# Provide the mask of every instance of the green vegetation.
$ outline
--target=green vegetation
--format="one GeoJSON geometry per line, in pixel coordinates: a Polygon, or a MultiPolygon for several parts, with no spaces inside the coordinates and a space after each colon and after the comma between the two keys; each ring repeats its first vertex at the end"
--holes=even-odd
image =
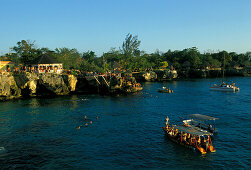
{"type": "Polygon", "coordinates": [[[114,62],[117,62],[123,69],[133,71],[143,71],[157,69],[174,68],[179,71],[184,70],[193,69],[216,68],[223,67],[223,61],[225,61],[225,68],[242,67],[251,67],[251,52],[247,52],[244,54],[238,54],[234,52],[227,52],[225,51],[200,53],[196,47],[185,49],[181,51],[176,50],[174,51],[169,50],[163,54],[157,50],[155,53],[148,54],[143,51],[140,51],[139,48],[141,41],[139,41],[137,36],[133,36],[132,34],[128,34],[125,39],[122,45],[122,49],[111,48],[111,50],[105,53],[100,57],[96,56],[95,52],[91,51],[80,53],[77,49],[61,48],[56,48],[54,51],[47,48],[37,48],[34,42],[24,40],[17,42],[16,46],[12,47],[12,53],[1,56],[0,60],[11,60],[18,64],[23,64],[25,65],[31,63],[41,55],[46,54],[56,58],[59,61],[63,63],[65,69],[77,69],[83,71],[88,71],[103,72],[112,70],[114,62]]]}

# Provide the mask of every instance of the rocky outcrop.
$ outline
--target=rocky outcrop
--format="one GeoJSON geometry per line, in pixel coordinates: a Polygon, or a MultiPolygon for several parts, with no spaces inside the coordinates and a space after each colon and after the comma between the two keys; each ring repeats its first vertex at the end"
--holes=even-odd
{"type": "Polygon", "coordinates": [[[26,72],[24,73],[13,74],[13,76],[17,85],[20,89],[22,93],[23,96],[34,96],[36,95],[37,87],[37,82],[39,78],[38,74],[26,72]]]}
{"type": "Polygon", "coordinates": [[[141,72],[133,73],[133,75],[136,79],[138,81],[156,81],[157,77],[157,74],[155,72],[151,71],[147,72],[141,72]]]}
{"type": "Polygon", "coordinates": [[[0,100],[6,100],[14,98],[23,97],[37,96],[54,95],[66,95],[76,90],[77,78],[73,75],[67,75],[49,74],[51,73],[44,74],[40,74],[25,72],[23,73],[4,73],[0,75],[0,100]]]}
{"type": "Polygon", "coordinates": [[[121,93],[133,93],[139,91],[141,91],[143,89],[139,83],[137,83],[136,79],[129,74],[130,75],[126,75],[126,73],[123,78],[121,77],[114,77],[116,76],[111,77],[110,81],[109,88],[108,92],[111,93],[116,93],[114,94],[121,93]]]}
{"type": "Polygon", "coordinates": [[[134,77],[128,76],[123,77],[125,78],[112,76],[113,77],[95,76],[81,76],[81,75],[77,77],[73,75],[61,75],[48,73],[40,74],[34,73],[25,72],[21,73],[2,73],[0,76],[0,100],[6,100],[21,97],[47,96],[66,95],[73,93],[97,93],[101,94],[122,93],[129,93],[138,91],[143,89],[140,86],[136,81],[134,77]]]}
{"type": "Polygon", "coordinates": [[[21,91],[19,87],[18,87],[14,78],[11,73],[4,73],[0,75],[0,100],[5,100],[21,97],[21,91]]]}
{"type": "MultiPolygon", "coordinates": [[[[42,89],[46,89],[47,91],[45,92],[51,94],[56,95],[65,95],[69,94],[70,91],[68,87],[64,81],[63,76],[56,74],[41,74],[39,75],[38,86],[42,86],[42,89]]],[[[40,94],[42,93],[40,90],[40,94]]],[[[68,82],[67,84],[69,84],[68,82]]]]}

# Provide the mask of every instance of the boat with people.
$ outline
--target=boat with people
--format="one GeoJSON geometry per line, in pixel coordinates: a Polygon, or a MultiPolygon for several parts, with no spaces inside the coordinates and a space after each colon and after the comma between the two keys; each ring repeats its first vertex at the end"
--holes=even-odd
{"type": "Polygon", "coordinates": [[[158,89],[158,92],[165,93],[173,93],[173,90],[169,89],[171,88],[167,88],[164,86],[163,85],[162,89],[158,89]]]}
{"type": "Polygon", "coordinates": [[[228,84],[224,82],[223,81],[220,85],[214,84],[211,88],[210,86],[210,90],[219,91],[232,92],[239,91],[239,88],[234,84],[236,83],[228,84]]]}
{"type": "Polygon", "coordinates": [[[181,145],[192,149],[201,153],[201,154],[205,154],[208,152],[216,152],[215,148],[213,147],[211,137],[212,133],[208,132],[196,127],[191,126],[179,125],[169,125],[169,119],[170,118],[166,117],[166,125],[163,129],[166,135],[173,141],[181,145]]]}
{"type": "Polygon", "coordinates": [[[217,118],[205,115],[199,114],[190,114],[184,117],[186,118],[183,121],[184,125],[187,126],[191,126],[196,127],[209,132],[213,134],[216,134],[218,131],[215,125],[215,120],[219,119],[217,118]]]}

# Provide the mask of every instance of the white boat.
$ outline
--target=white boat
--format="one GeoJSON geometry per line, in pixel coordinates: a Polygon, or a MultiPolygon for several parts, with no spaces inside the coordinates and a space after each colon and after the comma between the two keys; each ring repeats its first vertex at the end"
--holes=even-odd
{"type": "Polygon", "coordinates": [[[214,84],[211,88],[210,86],[210,90],[219,91],[232,92],[239,91],[239,89],[236,85],[235,87],[235,83],[229,84],[224,83],[224,76],[225,60],[225,54],[224,57],[223,67],[222,74],[222,83],[219,85],[214,84]]]}
{"type": "Polygon", "coordinates": [[[214,84],[211,88],[210,86],[210,90],[218,91],[222,91],[231,92],[239,91],[239,88],[235,86],[235,83],[229,84],[227,84],[223,82],[222,84],[218,85],[214,84]]]}

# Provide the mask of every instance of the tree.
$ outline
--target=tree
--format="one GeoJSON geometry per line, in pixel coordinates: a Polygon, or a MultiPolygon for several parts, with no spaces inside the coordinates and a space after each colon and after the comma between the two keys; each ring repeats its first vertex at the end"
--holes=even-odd
{"type": "Polygon", "coordinates": [[[187,62],[188,61],[189,61],[191,65],[190,65],[192,69],[196,69],[200,68],[200,67],[202,64],[201,58],[201,54],[200,53],[196,47],[194,47],[187,49],[183,50],[184,54],[183,52],[184,55],[183,56],[187,62]]]}
{"type": "Polygon", "coordinates": [[[95,58],[96,57],[95,52],[91,51],[86,51],[88,52],[84,52],[82,58],[89,62],[93,62],[95,58]]]}
{"type": "Polygon", "coordinates": [[[12,51],[16,52],[16,53],[20,58],[22,63],[26,65],[32,63],[38,56],[37,50],[34,43],[35,41],[32,42],[28,40],[26,41],[27,40],[22,40],[18,42],[17,41],[17,46],[12,47],[12,51]]]}
{"type": "Polygon", "coordinates": [[[141,41],[138,40],[138,36],[134,36],[131,34],[127,34],[127,35],[124,42],[123,43],[122,47],[123,53],[125,57],[125,59],[126,61],[128,57],[130,59],[132,57],[139,56],[140,54],[139,46],[140,46],[141,41]]]}
{"type": "Polygon", "coordinates": [[[81,54],[76,50],[78,49],[71,49],[67,48],[63,47],[65,48],[57,48],[56,47],[54,56],[58,59],[57,60],[63,63],[65,69],[76,68],[74,69],[79,69],[81,64],[83,60],[81,57],[81,54]]]}

